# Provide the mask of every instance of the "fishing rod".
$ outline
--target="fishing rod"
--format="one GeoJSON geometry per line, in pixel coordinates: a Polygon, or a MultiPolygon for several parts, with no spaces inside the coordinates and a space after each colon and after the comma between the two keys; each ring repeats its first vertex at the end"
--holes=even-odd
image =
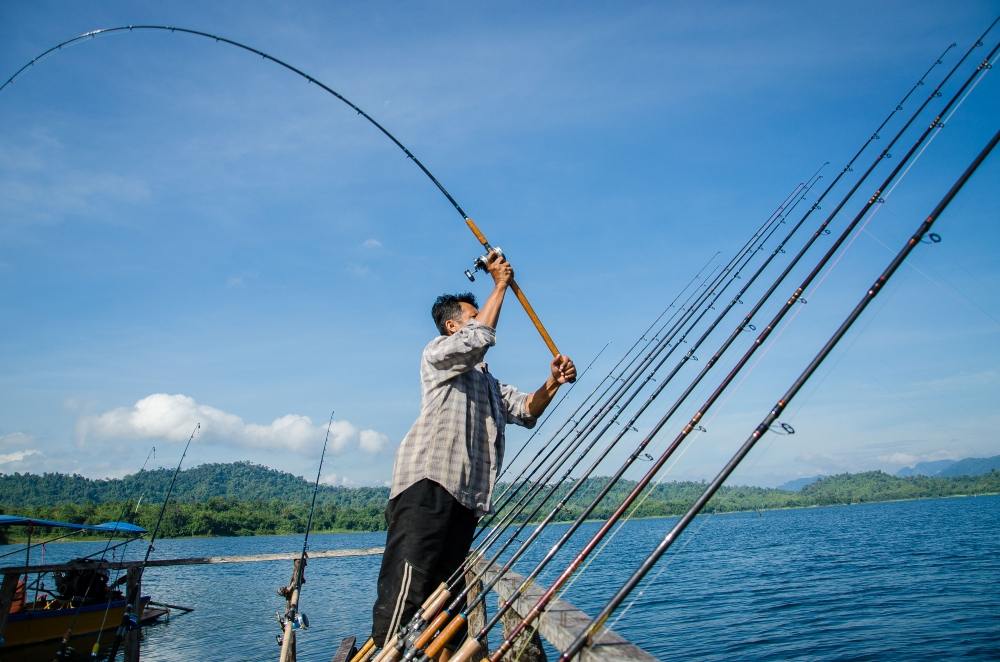
{"type": "Polygon", "coordinates": [[[671,546],[763,436],[769,431],[790,403],[869,305],[883,290],[898,268],[929,232],[942,213],[1000,141],[1000,131],[997,131],[930,213],[919,225],[833,334],[736,452],[688,510],[588,626],[559,657],[566,662],[592,642],[610,616],[671,546]]]}
{"type": "MultiPolygon", "coordinates": [[[[792,307],[801,300],[804,292],[851,234],[873,205],[882,201],[881,195],[935,129],[940,130],[941,118],[958,101],[973,82],[991,66],[990,61],[1000,47],[999,43],[954,94],[854,218],[835,240],[830,248],[814,267],[723,380],[641,479],[609,518],[594,535],[517,626],[510,631],[501,646],[490,658],[492,662],[497,662],[512,647],[512,643],[540,614],[558,591],[637,498],[687,436],[699,427],[699,422],[739,373],[792,307]]],[[[997,18],[969,49],[935,89],[893,141],[894,142],[930,101],[938,96],[940,89],[975,49],[983,45],[982,40],[1000,18],[997,18]]],[[[800,255],[811,246],[814,240],[823,234],[826,227],[842,205],[837,208],[803,248],[800,255]]],[[[648,436],[652,439],[668,421],[666,415],[653,427],[648,436]]],[[[466,641],[470,655],[475,653],[479,645],[474,638],[466,641]]],[[[456,662],[469,658],[456,656],[456,662]]],[[[888,146],[882,153],[883,158],[888,152],[888,146]]]]}
{"type": "MultiPolygon", "coordinates": [[[[619,398],[634,384],[645,369],[653,362],[664,347],[672,347],[666,356],[649,374],[647,378],[623,405],[612,403],[618,411],[571,465],[560,479],[550,486],[549,491],[515,532],[495,555],[489,565],[501,556],[510,544],[517,541],[517,535],[523,530],[567,480],[575,468],[589,453],[636,396],[651,379],[652,375],[673,351],[685,342],[686,335],[695,327],[703,314],[691,321],[699,309],[709,310],[717,299],[733,281],[739,278],[739,272],[764,243],[788,211],[787,205],[804,186],[800,183],[752,235],[700,297],[695,305],[690,306],[683,319],[675,324],[671,334],[665,335],[640,367],[635,370],[628,381],[623,385],[619,398]],[[671,344],[674,337],[686,324],[688,328],[681,338],[671,344]]],[[[406,659],[411,660],[420,655],[435,633],[452,615],[461,610],[434,644],[439,647],[444,645],[457,628],[462,626],[470,608],[463,609],[462,605],[468,592],[467,588],[425,628],[414,627],[412,634],[405,642],[400,640],[399,645],[405,649],[406,659]]],[[[523,552],[561,509],[568,497],[564,497],[559,506],[537,527],[529,540],[522,544],[516,556],[523,552]]],[[[634,420],[622,426],[622,433],[602,452],[595,465],[600,463],[624,435],[633,428],[634,420]]],[[[572,455],[575,449],[570,449],[539,484],[538,489],[548,484],[555,473],[572,455]]],[[[606,408],[602,414],[595,417],[593,424],[586,432],[591,432],[612,408],[606,408]]],[[[570,490],[570,496],[585,483],[579,479],[570,490]]],[[[472,584],[478,583],[485,572],[479,572],[472,584]]],[[[379,661],[395,659],[393,654],[388,654],[379,661]]],[[[473,564],[480,558],[470,557],[466,563],[473,564]]],[[[436,651],[432,653],[429,648],[428,654],[436,656],[436,651]]]]}
{"type": "Polygon", "coordinates": [[[309,620],[299,609],[300,588],[305,581],[304,573],[307,562],[308,541],[311,530],[321,474],[335,411],[331,411],[326,431],[320,460],[315,480],[302,548],[299,558],[294,561],[291,583],[279,590],[279,595],[286,598],[286,612],[278,619],[283,631],[278,640],[281,647],[279,662],[291,662],[295,659],[296,641],[296,630],[301,629],[308,629],[309,620]]]}
{"type": "MultiPolygon", "coordinates": [[[[821,194],[815,202],[747,281],[725,309],[721,312],[689,350],[664,381],[669,381],[688,360],[697,360],[695,352],[727,315],[736,304],[743,303],[742,297],[777,256],[785,252],[784,248],[813,212],[820,208],[821,203],[846,173],[852,171],[853,165],[873,141],[879,138],[879,133],[899,110],[917,88],[924,84],[925,77],[937,66],[942,63],[942,59],[955,44],[950,44],[904,96],[821,194]]],[[[635,460],[641,456],[651,438],[647,438],[629,457],[629,461],[618,470],[573,524],[538,565],[536,569],[508,599],[507,603],[488,626],[482,630],[482,635],[491,629],[516,598],[574,534],[577,529],[593,512],[635,460]]],[[[774,291],[763,296],[755,308],[734,331],[729,340],[668,410],[667,418],[673,415],[707,373],[722,354],[742,332],[745,328],[752,327],[749,323],[755,313],[774,291]]],[[[792,268],[788,267],[782,276],[775,280],[774,288],[792,268]]],[[[662,384],[650,398],[655,398],[666,384],[662,384]]]]}
{"type": "MultiPolygon", "coordinates": [[[[130,33],[136,31],[154,31],[185,34],[208,39],[244,50],[276,64],[317,86],[351,108],[397,146],[421,171],[433,184],[462,218],[466,225],[485,250],[485,254],[475,261],[474,270],[484,269],[487,257],[494,252],[500,252],[499,248],[492,246],[482,231],[451,194],[420,159],[415,156],[402,142],[369,114],[345,96],[309,74],[285,61],[244,43],[204,31],[167,25],[144,24],[119,26],[88,31],[54,45],[23,65],[0,86],[0,93],[25,71],[44,58],[72,44],[116,33],[130,33]]],[[[525,312],[553,356],[561,355],[559,350],[519,285],[512,278],[510,286],[525,312]]],[[[466,271],[470,279],[474,278],[472,271],[466,271]]]]}
{"type": "MultiPolygon", "coordinates": [[[[163,503],[160,509],[154,529],[149,542],[142,562],[138,568],[138,576],[136,581],[130,585],[127,592],[125,609],[122,616],[122,620],[116,631],[108,657],[106,662],[114,662],[126,632],[138,626],[139,615],[132,610],[138,605],[139,596],[138,594],[142,575],[152,553],[157,536],[178,475],[189,448],[201,425],[198,421],[185,445],[180,459],[174,471],[163,503]]],[[[99,646],[100,636],[100,631],[95,646],[99,646]]]]}
{"type": "MultiPolygon", "coordinates": [[[[620,432],[582,474],[574,479],[572,487],[561,497],[556,505],[483,588],[480,598],[494,586],[514,565],[569,502],[586,481],[598,468],[629,431],[634,430],[637,421],[677,372],[676,369],[672,374],[661,378],[656,390],[622,427],[620,432]]],[[[809,178],[807,185],[796,187],[796,193],[802,191],[796,202],[781,215],[752,251],[748,252],[733,277],[733,281],[739,278],[742,271],[782,224],[784,219],[807,194],[820,176],[818,171],[809,178]]],[[[427,647],[422,659],[434,657],[448,641],[466,622],[469,614],[481,600],[477,599],[458,614],[427,647]]],[[[509,545],[541,510],[545,503],[555,495],[583,458],[582,455],[552,487],[543,501],[512,536],[506,545],[489,560],[481,574],[486,575],[487,569],[495,565],[509,545]]],[[[500,610],[481,630],[475,638],[481,637],[496,624],[507,610],[501,605],[500,610]]],[[[714,309],[714,305],[724,292],[722,288],[703,310],[692,326],[692,329],[707,312],[714,309]]],[[[648,374],[647,381],[663,366],[669,354],[648,374]]],[[[630,454],[630,462],[643,456],[641,448],[630,454]]],[[[407,660],[416,659],[420,653],[415,646],[407,660]]],[[[459,606],[465,595],[459,595],[450,606],[459,606]]],[[[507,608],[514,601],[506,600],[507,608]]]]}

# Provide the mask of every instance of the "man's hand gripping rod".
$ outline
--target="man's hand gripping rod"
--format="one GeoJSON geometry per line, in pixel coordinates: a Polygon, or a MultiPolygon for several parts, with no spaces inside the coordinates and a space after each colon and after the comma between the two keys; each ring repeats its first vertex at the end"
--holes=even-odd
{"type": "MultiPolygon", "coordinates": [[[[560,352],[531,305],[523,291],[513,279],[509,285],[549,350],[553,356],[558,356],[560,352]]],[[[483,246],[488,253],[500,249],[492,247],[482,232],[471,218],[465,216],[465,223],[483,246]]],[[[476,260],[476,267],[479,268],[480,262],[484,260],[484,256],[476,260]]],[[[467,270],[466,274],[471,280],[474,278],[472,272],[467,270]]]]}

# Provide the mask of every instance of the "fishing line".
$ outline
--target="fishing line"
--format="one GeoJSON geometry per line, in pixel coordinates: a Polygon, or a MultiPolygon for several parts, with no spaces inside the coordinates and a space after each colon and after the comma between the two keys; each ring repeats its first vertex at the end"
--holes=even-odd
{"type": "MultiPolygon", "coordinates": [[[[970,307],[986,316],[1000,327],[1000,318],[995,317],[992,313],[965,295],[960,288],[947,280],[940,274],[936,273],[932,275],[928,267],[921,268],[909,262],[905,262],[904,266],[925,278],[929,282],[950,293],[957,299],[962,301],[970,307]]],[[[892,251],[891,247],[869,228],[864,233],[888,251],[892,251]]],[[[954,267],[963,273],[971,280],[973,279],[970,273],[961,267],[961,263],[956,263],[954,267]]]]}
{"type": "MultiPolygon", "coordinates": [[[[695,538],[699,537],[701,533],[710,521],[714,521],[715,513],[711,512],[701,514],[702,520],[698,528],[689,534],[688,538],[681,547],[664,562],[656,574],[650,578],[647,585],[653,586],[662,575],[680,554],[684,553],[687,548],[695,538]]],[[[646,593],[646,588],[640,590],[610,623],[605,626],[605,630],[614,630],[616,625],[625,615],[646,593]]],[[[594,639],[596,641],[604,631],[596,633],[594,639]]]]}
{"type": "MultiPolygon", "coordinates": [[[[853,232],[831,262],[820,275],[808,296],[809,301],[813,300],[828,278],[851,248],[857,239],[881,210],[884,209],[891,196],[928,149],[971,93],[976,88],[993,66],[988,57],[985,61],[990,65],[976,70],[981,72],[967,88],[950,110],[944,119],[936,121],[926,139],[912,157],[906,161],[905,165],[883,194],[879,195],[878,204],[870,207],[863,220],[853,232]]],[[[754,362],[758,363],[764,359],[771,349],[776,346],[784,334],[795,322],[802,311],[802,307],[798,307],[777,334],[774,340],[754,362]]]]}

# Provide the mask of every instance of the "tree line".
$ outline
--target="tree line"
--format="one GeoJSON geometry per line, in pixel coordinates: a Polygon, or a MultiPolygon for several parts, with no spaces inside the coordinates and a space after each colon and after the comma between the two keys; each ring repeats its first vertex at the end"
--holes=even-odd
{"type": "MultiPolygon", "coordinates": [[[[306,479],[248,463],[203,465],[181,473],[175,491],[176,499],[169,504],[159,533],[163,537],[293,534],[304,533],[312,487],[306,479]]],[[[10,474],[0,476],[0,512],[79,523],[98,523],[123,518],[152,530],[161,506],[156,497],[166,493],[170,470],[161,470],[114,480],[97,480],[59,474],[10,474]]],[[[724,486],[707,505],[706,512],[727,512],[859,503],[918,498],[1000,493],[1000,471],[973,477],[897,477],[876,471],[825,477],[799,491],[745,486],[724,486]]],[[[376,531],[384,528],[384,510],[388,496],[387,487],[322,487],[314,516],[314,531],[376,531]]],[[[668,482],[653,487],[634,513],[639,517],[681,515],[705,488],[704,482],[668,482]]],[[[560,513],[558,521],[574,520],[610,479],[599,477],[588,479],[560,513]]],[[[593,518],[606,518],[636,484],[632,481],[619,481],[593,514],[593,518]]],[[[570,485],[561,485],[556,498],[565,494],[570,485]]],[[[12,526],[14,538],[23,537],[12,526]]]]}

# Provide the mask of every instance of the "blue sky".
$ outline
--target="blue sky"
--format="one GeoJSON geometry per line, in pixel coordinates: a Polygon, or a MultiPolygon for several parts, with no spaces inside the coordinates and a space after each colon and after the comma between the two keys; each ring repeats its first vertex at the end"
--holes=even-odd
{"type": "MultiPolygon", "coordinates": [[[[0,471],[73,471],[96,477],[135,472],[153,444],[158,464],[172,465],[196,420],[206,429],[189,456],[189,464],[246,459],[305,475],[314,472],[326,417],[336,408],[335,451],[324,472],[327,482],[379,485],[389,479],[393,452],[418,411],[418,353],[434,332],[427,309],[438,292],[469,288],[462,274],[479,248],[449,204],[391,143],[336,100],[288,72],[236,49],[180,34],[136,33],[97,38],[44,59],[0,95],[0,195],[0,471]]],[[[713,252],[732,253],[787,193],[826,160],[831,178],[949,42],[959,42],[930,80],[936,82],[994,17],[997,3],[545,3],[143,3],[34,3],[0,4],[0,73],[4,78],[47,47],[89,29],[133,23],[169,24],[205,30],[248,43],[300,67],[367,109],[420,157],[512,260],[523,286],[560,346],[582,365],[612,340],[595,373],[605,371],[713,252]]],[[[1000,384],[999,158],[993,156],[940,220],[941,243],[921,248],[784,417],[798,434],[766,439],[733,480],[773,485],[799,475],[900,467],[920,460],[997,454],[1000,384]]],[[[746,379],[718,406],[666,479],[707,478],[746,436],[995,129],[1000,112],[1000,83],[994,70],[972,93],[746,379]]],[[[505,381],[533,389],[547,374],[547,352],[512,299],[505,309],[490,368],[505,381]]],[[[700,388],[654,450],[677,431],[721,374],[700,388]]],[[[860,207],[881,177],[865,185],[834,226],[836,232],[860,207]]],[[[647,429],[679,392],[680,382],[639,423],[647,429]]],[[[789,282],[762,312],[769,318],[794,285],[789,282]]],[[[946,99],[970,70],[966,65],[944,91],[946,99]]],[[[734,318],[708,342],[713,349],[736,322],[734,318]]],[[[931,118],[928,113],[904,139],[906,145],[931,118]]],[[[848,187],[841,184],[824,205],[828,210],[848,187]]],[[[634,444],[612,456],[607,474],[634,444]]],[[[484,296],[489,286],[481,278],[471,289],[484,296]]],[[[527,436],[518,430],[509,435],[512,448],[527,436]]]]}

